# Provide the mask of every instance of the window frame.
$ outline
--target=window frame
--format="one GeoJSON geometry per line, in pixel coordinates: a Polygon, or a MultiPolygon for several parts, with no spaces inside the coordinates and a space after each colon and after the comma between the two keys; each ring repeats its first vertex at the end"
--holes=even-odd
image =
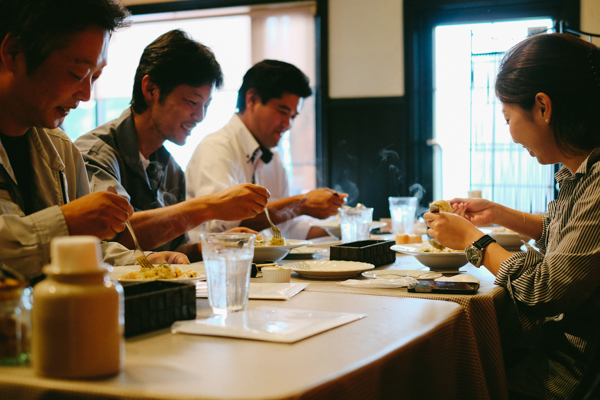
{"type": "Polygon", "coordinates": [[[579,29],[580,19],[580,1],[562,0],[493,0],[485,1],[463,0],[404,0],[405,68],[405,91],[408,141],[411,145],[412,151],[408,152],[410,159],[407,163],[409,167],[407,173],[413,181],[421,183],[425,189],[424,203],[433,201],[433,160],[434,154],[432,144],[434,126],[433,115],[434,100],[433,96],[434,62],[434,30],[436,26],[446,24],[461,24],[534,18],[546,16],[556,21],[568,21],[568,28],[579,29]]]}

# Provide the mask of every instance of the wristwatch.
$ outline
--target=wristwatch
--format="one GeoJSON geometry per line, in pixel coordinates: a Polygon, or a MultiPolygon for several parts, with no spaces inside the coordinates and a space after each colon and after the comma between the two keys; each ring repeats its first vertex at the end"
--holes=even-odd
{"type": "Polygon", "coordinates": [[[465,249],[466,256],[469,263],[470,263],[476,267],[480,267],[482,264],[484,256],[484,251],[487,246],[493,242],[497,242],[493,238],[488,235],[484,235],[483,237],[474,242],[465,249]]]}

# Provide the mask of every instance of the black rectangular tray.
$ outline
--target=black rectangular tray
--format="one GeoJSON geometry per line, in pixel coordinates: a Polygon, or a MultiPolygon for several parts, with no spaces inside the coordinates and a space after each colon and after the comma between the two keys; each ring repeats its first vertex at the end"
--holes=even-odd
{"type": "Polygon", "coordinates": [[[340,260],[364,262],[373,264],[376,267],[383,265],[394,263],[396,258],[395,252],[389,248],[396,243],[392,241],[380,240],[367,240],[363,241],[351,242],[338,245],[334,245],[330,247],[330,260],[340,260]]]}
{"type": "Polygon", "coordinates": [[[160,281],[138,283],[134,282],[123,282],[125,305],[125,337],[129,337],[168,327],[178,320],[196,319],[196,293],[195,284],[191,283],[160,281]]]}

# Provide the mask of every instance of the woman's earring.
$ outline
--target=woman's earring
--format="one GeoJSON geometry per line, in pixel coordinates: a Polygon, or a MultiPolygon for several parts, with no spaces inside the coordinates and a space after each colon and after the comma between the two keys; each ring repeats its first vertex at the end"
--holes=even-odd
{"type": "Polygon", "coordinates": [[[545,119],[545,122],[548,123],[550,121],[547,119],[545,119]]]}

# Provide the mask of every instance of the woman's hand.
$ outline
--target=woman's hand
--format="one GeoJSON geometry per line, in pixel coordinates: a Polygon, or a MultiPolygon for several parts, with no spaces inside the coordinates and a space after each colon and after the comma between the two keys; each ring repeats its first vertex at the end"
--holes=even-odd
{"type": "Polygon", "coordinates": [[[474,225],[479,226],[488,225],[494,223],[495,216],[494,215],[493,208],[496,204],[487,200],[474,198],[455,198],[449,201],[453,208],[455,214],[459,215],[469,221],[474,225]]]}
{"type": "Polygon", "coordinates": [[[483,236],[483,233],[477,229],[474,225],[464,218],[456,214],[443,212],[437,213],[426,213],[422,216],[426,221],[429,228],[427,234],[434,237],[437,242],[452,249],[462,250],[478,239],[483,236]]]}

